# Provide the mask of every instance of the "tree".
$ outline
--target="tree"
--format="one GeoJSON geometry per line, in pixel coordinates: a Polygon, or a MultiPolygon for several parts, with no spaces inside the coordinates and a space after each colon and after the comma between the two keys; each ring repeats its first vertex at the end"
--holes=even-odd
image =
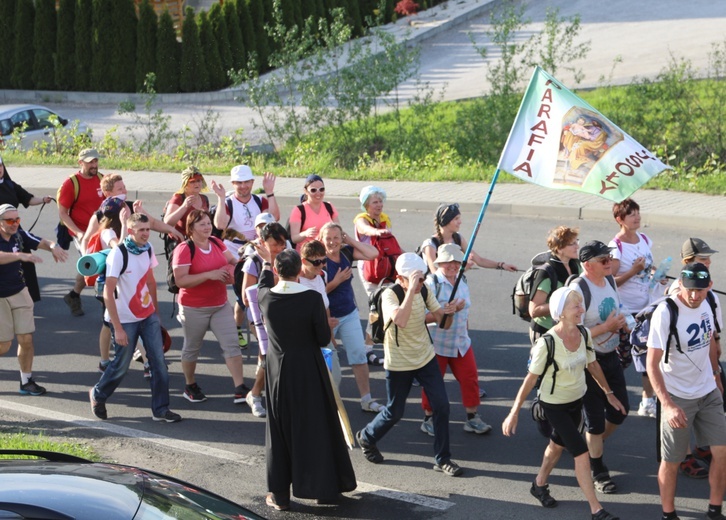
{"type": "Polygon", "coordinates": [[[286,28],[290,29],[296,26],[301,29],[301,24],[298,24],[295,15],[295,11],[294,4],[297,3],[297,0],[281,0],[281,4],[282,20],[286,28]]]}
{"type": "Polygon", "coordinates": [[[348,1],[348,11],[353,31],[353,36],[363,36],[363,27],[360,9],[358,0],[348,1]]]}
{"type": "Polygon", "coordinates": [[[32,69],[32,76],[35,89],[48,90],[55,88],[55,74],[54,53],[56,46],[56,38],[57,22],[55,6],[55,0],[36,0],[36,9],[33,39],[33,45],[35,50],[32,69]]]}
{"type": "Polygon", "coordinates": [[[91,78],[90,88],[94,91],[104,92],[113,91],[113,79],[112,75],[114,27],[113,14],[114,10],[113,6],[114,0],[93,0],[93,22],[91,31],[93,35],[91,78]]]}
{"type": "Polygon", "coordinates": [[[248,5],[248,0],[236,0],[235,5],[239,19],[239,25],[244,43],[244,48],[248,56],[257,52],[257,36],[248,5]]]}
{"type": "Polygon", "coordinates": [[[220,4],[214,4],[210,9],[208,14],[209,22],[211,26],[212,35],[216,40],[224,78],[223,86],[229,85],[229,81],[227,77],[227,72],[233,68],[233,61],[230,46],[230,44],[226,21],[220,4]]]}
{"type": "Polygon", "coordinates": [[[143,0],[139,7],[139,17],[137,29],[136,56],[136,60],[135,83],[137,92],[143,91],[147,74],[151,72],[156,72],[156,57],[157,35],[158,19],[156,13],[148,0],[143,0]]]}
{"type": "MultiPolygon", "coordinates": [[[[257,56],[258,70],[263,71],[268,69],[268,59],[270,52],[270,44],[265,26],[268,21],[266,17],[265,4],[266,2],[262,0],[243,0],[246,1],[252,23],[253,31],[255,38],[255,48],[257,56]]],[[[273,20],[270,17],[270,22],[273,20]]]]}
{"type": "Polygon", "coordinates": [[[218,46],[212,30],[211,24],[205,11],[201,11],[198,18],[199,38],[203,56],[203,60],[206,67],[208,79],[208,90],[219,90],[225,86],[225,79],[226,75],[221,62],[218,46]]]}
{"type": "Polygon", "coordinates": [[[156,58],[156,88],[158,92],[167,93],[175,93],[179,91],[180,69],[179,63],[181,52],[180,45],[177,39],[173,21],[169,11],[165,9],[159,19],[157,35],[156,58]]]}
{"type": "Polygon", "coordinates": [[[77,0],[74,24],[75,70],[75,79],[74,83],[77,90],[84,91],[90,91],[93,50],[93,9],[92,0],[77,0]]]}
{"type": "Polygon", "coordinates": [[[190,7],[186,7],[182,31],[181,65],[180,76],[180,90],[183,92],[196,92],[208,90],[209,84],[209,80],[203,55],[194,9],[190,7]]]}
{"type": "Polygon", "coordinates": [[[74,25],[76,4],[74,0],[61,0],[57,14],[57,33],[56,56],[55,81],[56,87],[60,90],[73,90],[75,87],[75,44],[74,25]]]}
{"type": "Polygon", "coordinates": [[[11,77],[11,83],[14,88],[28,90],[33,88],[32,67],[28,65],[28,56],[33,56],[33,39],[27,37],[29,27],[34,27],[35,10],[32,0],[18,0],[15,21],[15,39],[13,57],[13,63],[11,77]]]}
{"type": "Polygon", "coordinates": [[[12,86],[11,81],[11,75],[13,64],[15,40],[15,26],[16,1],[10,1],[0,2],[0,31],[5,45],[3,51],[0,55],[0,88],[9,88],[12,86]]]}
{"type": "Polygon", "coordinates": [[[135,80],[136,64],[137,17],[133,0],[113,0],[113,11],[112,15],[114,20],[112,42],[112,74],[113,90],[119,92],[134,92],[136,84],[135,80]]]}
{"type": "Polygon", "coordinates": [[[236,3],[231,1],[224,2],[223,11],[224,18],[227,25],[227,30],[230,47],[230,52],[232,60],[232,68],[235,70],[240,70],[246,66],[247,58],[243,36],[239,24],[239,17],[237,12],[236,3]]]}

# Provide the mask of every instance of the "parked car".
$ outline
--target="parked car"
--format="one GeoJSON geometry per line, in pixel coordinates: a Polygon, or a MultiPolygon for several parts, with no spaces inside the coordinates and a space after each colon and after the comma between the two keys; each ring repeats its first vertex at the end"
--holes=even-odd
{"type": "MultiPolygon", "coordinates": [[[[52,122],[54,115],[62,127],[67,127],[73,123],[49,109],[39,105],[0,105],[0,144],[7,142],[14,131],[22,127],[24,123],[27,124],[21,145],[22,148],[32,148],[35,141],[45,141],[53,145],[55,128],[52,122]]],[[[74,131],[78,134],[87,134],[90,138],[91,132],[86,123],[79,121],[74,131]]]]}
{"type": "Polygon", "coordinates": [[[262,517],[235,503],[189,483],[151,471],[125,465],[93,462],[74,456],[55,452],[28,450],[0,450],[0,455],[30,456],[39,457],[34,459],[0,459],[0,518],[66,520],[72,519],[91,520],[171,519],[208,520],[222,519],[257,520],[262,517]]]}

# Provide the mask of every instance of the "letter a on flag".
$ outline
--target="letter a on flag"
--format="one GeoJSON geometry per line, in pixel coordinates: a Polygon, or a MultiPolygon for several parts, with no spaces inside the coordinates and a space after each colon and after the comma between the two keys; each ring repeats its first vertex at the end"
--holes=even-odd
{"type": "Polygon", "coordinates": [[[498,165],[501,170],[529,182],[553,189],[568,189],[590,193],[618,202],[628,197],[655,175],[670,168],[612,122],[540,68],[536,66],[498,165]]]}

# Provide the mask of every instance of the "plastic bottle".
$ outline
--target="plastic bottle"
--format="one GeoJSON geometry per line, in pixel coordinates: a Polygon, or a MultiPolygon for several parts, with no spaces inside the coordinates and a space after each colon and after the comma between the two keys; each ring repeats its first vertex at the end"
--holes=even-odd
{"type": "Polygon", "coordinates": [[[667,273],[671,266],[672,260],[670,256],[661,262],[659,266],[655,272],[652,276],[650,283],[650,289],[652,289],[658,284],[665,278],[667,273]]]}
{"type": "Polygon", "coordinates": [[[619,308],[619,313],[624,315],[626,322],[626,326],[630,332],[633,330],[636,324],[636,320],[635,319],[628,309],[624,307],[622,303],[620,303],[619,308]]]}

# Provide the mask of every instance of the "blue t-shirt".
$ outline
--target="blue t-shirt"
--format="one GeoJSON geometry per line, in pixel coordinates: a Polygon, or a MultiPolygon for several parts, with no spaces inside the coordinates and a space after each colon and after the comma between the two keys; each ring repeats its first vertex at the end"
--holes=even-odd
{"type": "MultiPolygon", "coordinates": [[[[21,261],[17,261],[0,265],[0,298],[6,298],[12,296],[20,292],[26,286],[21,261]]],[[[7,253],[22,252],[24,248],[33,250],[37,249],[41,239],[20,229],[19,231],[6,240],[0,235],[0,251],[7,253]]]]}
{"type": "MultiPolygon", "coordinates": [[[[353,312],[356,308],[355,296],[352,285],[352,277],[336,287],[333,291],[328,294],[330,304],[329,308],[332,316],[338,318],[346,316],[353,312]]],[[[327,280],[332,280],[340,269],[351,267],[351,263],[343,252],[344,248],[351,258],[354,250],[349,246],[345,246],[341,249],[340,258],[341,262],[337,263],[333,261],[328,257],[325,269],[327,274],[327,280]]]]}

